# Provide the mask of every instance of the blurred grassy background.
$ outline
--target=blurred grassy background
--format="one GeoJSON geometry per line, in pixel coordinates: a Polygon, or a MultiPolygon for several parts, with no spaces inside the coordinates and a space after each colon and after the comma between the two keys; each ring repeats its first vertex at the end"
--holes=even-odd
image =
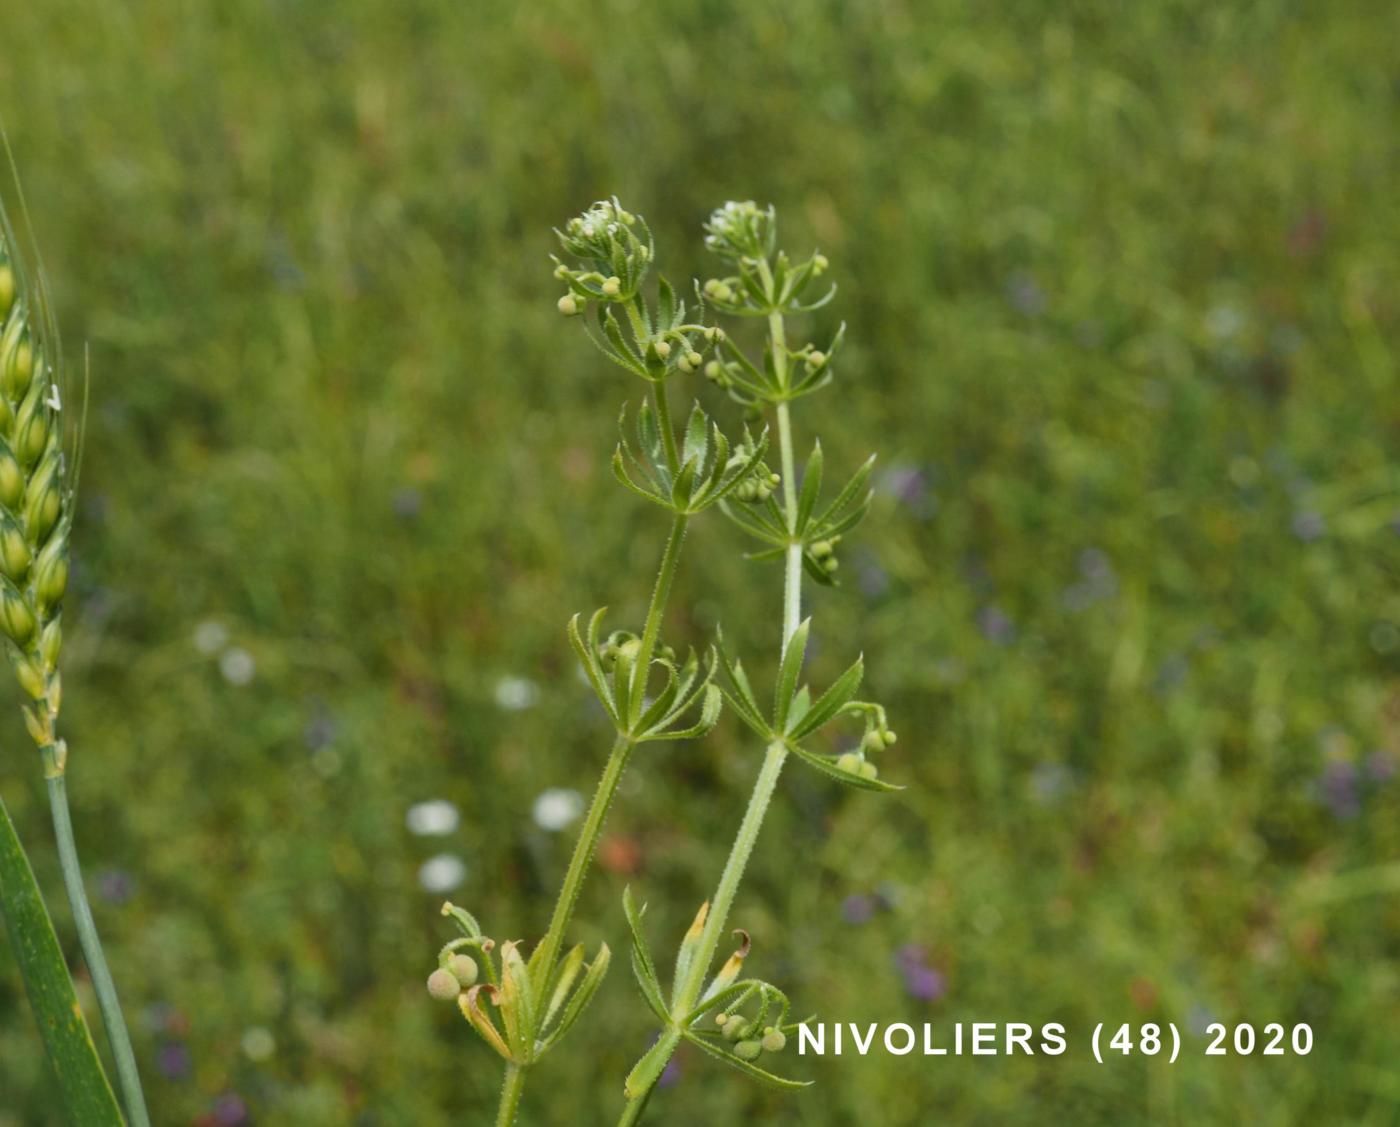
{"type": "MultiPolygon", "coordinates": [[[[1383,2],[1084,4],[678,0],[529,5],[365,0],[49,0],[6,7],[0,97],[74,356],[90,343],[94,382],[66,675],[74,803],[103,927],[161,1124],[433,1124],[483,1121],[499,1083],[495,1058],[421,986],[446,931],[419,869],[435,853],[466,864],[458,898],[498,937],[539,935],[570,843],[530,820],[545,787],[590,789],[608,745],[563,643],[566,616],[605,603],[638,618],[665,527],[606,472],[618,403],[641,392],[554,313],[550,226],[613,191],[652,220],[671,277],[706,272],[698,224],[730,196],[777,203],[789,246],[825,249],[843,291],[812,336],[847,318],[852,339],[835,388],[801,406],[799,432],[823,434],[830,468],[882,452],[880,501],[846,554],[847,586],[815,597],[822,677],[859,649],[902,737],[883,771],[910,789],[890,800],[838,791],[795,765],[783,784],[736,914],[756,940],[752,965],[826,1020],[1063,1021],[1077,1038],[1064,1058],[787,1060],[819,1090],[779,1097],[685,1055],[658,1123],[1393,1123],[1400,1119],[1400,781],[1400,465],[1397,7],[1383,2]],[[1308,1059],[1221,1059],[1093,1064],[1084,1039],[1096,1021],[1309,1021],[1317,1043],[1308,1059]],[[405,812],[428,798],[455,802],[463,823],[444,839],[411,834],[405,812]]],[[[730,720],[705,744],[648,750],[633,772],[574,931],[622,947],[621,887],[643,891],[656,943],[668,950],[716,877],[757,762],[756,749],[730,720]]],[[[612,1123],[622,1076],[651,1029],[621,962],[580,1034],[547,1061],[527,1097],[526,1123],[612,1123]]],[[[701,642],[718,619],[746,653],[775,646],[779,574],[738,560],[741,539],[716,517],[693,535],[668,632],[701,642]]],[[[0,1123],[54,1122],[38,1045],[8,951],[0,955],[0,1123]]],[[[66,928],[37,770],[15,711],[5,723],[0,782],[66,928]]]]}

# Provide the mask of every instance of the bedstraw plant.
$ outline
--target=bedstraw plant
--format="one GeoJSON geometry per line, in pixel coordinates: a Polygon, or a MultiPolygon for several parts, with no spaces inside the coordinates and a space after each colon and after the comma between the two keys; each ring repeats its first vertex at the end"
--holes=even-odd
{"type": "Polygon", "coordinates": [[[443,948],[427,986],[433,997],[457,1003],[469,1024],[506,1062],[497,1126],[514,1123],[527,1073],[573,1027],[602,981],[611,955],[604,944],[589,962],[581,945],[562,954],[569,922],[620,779],[636,746],[651,741],[697,739],[714,727],[723,699],[766,747],[760,772],[715,895],[700,908],[678,951],[669,998],[665,996],[641,928],[642,911],[628,889],[623,908],[632,935],[632,967],[644,997],[662,1027],[659,1038],[626,1079],[622,1123],[637,1123],[673,1051],[685,1040],[755,1078],[782,1088],[802,1087],[755,1063],[762,1055],[780,1053],[796,1027],[787,995],[771,983],[741,974],[751,943],[741,929],[739,948],[711,975],[727,919],[784,763],[791,754],[837,780],[868,790],[886,790],[871,756],[895,742],[880,706],[853,699],[864,672],[860,657],[821,693],[802,683],[810,620],[801,620],[802,576],[834,586],[840,540],[866,513],[872,457],[830,501],[822,504],[823,454],[815,443],[798,484],[790,412],[792,402],[829,384],[845,326],[825,348],[787,345],[787,319],[825,305],[835,288],[814,299],[810,293],[828,265],[819,252],[796,264],[776,248],[776,215],[751,203],[726,203],[706,224],[706,242],[733,273],[695,286],[694,318],[664,277],[648,292],[655,245],[646,223],[613,200],[598,203],[557,232],[565,257],[556,260],[555,277],[567,286],[558,310],[582,320],[593,343],[609,360],[645,381],[648,393],[632,419],[624,406],[611,468],[620,484],[666,512],[671,524],[641,632],[620,628],[604,635],[604,611],[570,621],[567,633],[589,683],[616,732],[614,742],[573,852],[548,928],[526,959],[518,941],[495,943],[469,912],[448,902],[442,909],[461,933],[443,948]],[[772,709],[762,708],[742,662],[725,654],[721,637],[702,658],[692,651],[682,663],[659,634],[685,536],[693,518],[714,506],[761,543],[751,558],[783,562],[783,619],[772,709]],[[781,473],[768,466],[769,431],[744,428],[732,441],[696,401],[679,429],[673,419],[668,388],[674,379],[702,374],[756,421],[771,411],[776,422],[781,473]],[[708,311],[763,319],[768,332],[757,363],[719,326],[704,323],[708,311]],[[853,719],[863,730],[854,748],[836,756],[812,748],[817,734],[841,719],[853,719]]]}

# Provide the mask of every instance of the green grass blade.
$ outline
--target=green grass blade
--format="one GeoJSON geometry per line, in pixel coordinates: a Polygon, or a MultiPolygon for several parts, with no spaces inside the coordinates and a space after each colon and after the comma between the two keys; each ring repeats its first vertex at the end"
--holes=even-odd
{"type": "Polygon", "coordinates": [[[0,800],[0,906],[34,1014],[58,1083],[59,1093],[70,1122],[81,1127],[124,1123],[112,1088],[105,1073],[77,999],[58,941],[28,860],[4,804],[0,800]]]}

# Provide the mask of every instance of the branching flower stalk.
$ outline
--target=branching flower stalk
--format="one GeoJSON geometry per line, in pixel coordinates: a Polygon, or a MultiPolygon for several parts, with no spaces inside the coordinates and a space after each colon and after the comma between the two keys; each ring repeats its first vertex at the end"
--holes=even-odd
{"type": "Polygon", "coordinates": [[[43,286],[22,270],[13,231],[6,219],[0,229],[0,625],[6,653],[20,686],[31,701],[22,708],[27,728],[41,755],[65,887],[114,1058],[127,1121],[134,1127],[147,1127],[149,1120],[129,1035],[86,894],[75,843],[66,789],[67,747],[56,731],[63,691],[58,662],[62,642],[61,607],[67,584],[77,469],[68,465],[65,438],[81,448],[81,435],[65,429],[61,388],[63,370],[58,335],[43,286]]]}
{"type": "Polygon", "coordinates": [[[659,1039],[628,1075],[620,1127],[638,1123],[671,1056],[684,1039],[762,1082],[782,1088],[802,1087],[755,1064],[763,1054],[780,1052],[798,1025],[789,1022],[788,996],[767,981],[739,978],[750,947],[748,934],[738,930],[741,945],[713,978],[708,977],[736,895],[788,754],[794,754],[826,774],[863,789],[888,790],[868,756],[895,743],[881,706],[852,699],[864,672],[860,657],[817,699],[800,681],[811,620],[800,619],[803,571],[829,585],[837,568],[835,545],[863,516],[869,501],[867,484],[874,458],[865,463],[831,504],[818,511],[823,465],[820,443],[814,446],[798,489],[790,412],[790,402],[829,383],[832,359],[844,338],[844,325],[825,352],[808,345],[794,352],[788,348],[786,317],[825,305],[835,289],[811,304],[804,301],[806,290],[828,265],[819,252],[797,267],[776,246],[775,214],[749,203],[730,203],[713,214],[707,226],[707,245],[739,273],[707,282],[704,292],[718,309],[737,316],[765,317],[768,330],[762,365],[752,363],[726,336],[719,339],[720,358],[707,365],[706,374],[751,409],[771,407],[777,419],[783,500],[737,496],[761,505],[726,504],[725,513],[766,546],[752,557],[784,561],[783,626],[773,711],[762,710],[740,662],[723,659],[728,677],[724,692],[738,716],[765,741],[761,769],[713,898],[702,905],[678,952],[669,1004],[665,1000],[641,928],[641,914],[628,894],[626,908],[633,939],[633,967],[644,995],[663,1027],[659,1039]],[[859,746],[833,759],[808,750],[802,742],[838,717],[857,717],[865,723],[859,746]],[[713,1014],[713,1027],[701,1024],[713,1014]]]}
{"type": "Polygon", "coordinates": [[[610,360],[646,381],[651,392],[636,415],[635,439],[630,436],[624,407],[621,440],[611,461],[616,478],[630,490],[669,512],[671,524],[641,634],[621,629],[602,636],[602,609],[583,626],[578,615],[569,623],[568,636],[590,684],[614,728],[615,740],[577,841],[545,935],[526,961],[517,942],[494,943],[470,913],[450,903],[443,907],[461,934],[444,947],[428,985],[434,997],[456,1001],[469,1024],[507,1063],[496,1123],[504,1127],[514,1122],[528,1070],[569,1031],[601,982],[611,954],[605,943],[586,967],[581,944],[563,955],[565,935],[620,779],[635,748],[644,742],[691,739],[707,733],[717,719],[722,697],[713,679],[717,664],[713,651],[703,664],[693,651],[683,663],[659,635],[690,520],[740,488],[751,498],[770,494],[777,480],[763,463],[767,436],[732,446],[696,404],[691,411],[678,444],[666,386],[673,377],[698,372],[723,334],[686,318],[686,307],[663,277],[658,279],[654,306],[641,292],[655,255],[652,236],[645,222],[613,201],[600,201],[557,233],[568,261],[556,260],[555,276],[568,287],[557,308],[566,316],[581,317],[591,306],[597,314],[588,336],[610,360]],[[482,1006],[485,998],[499,1013],[499,1022],[482,1006]]]}

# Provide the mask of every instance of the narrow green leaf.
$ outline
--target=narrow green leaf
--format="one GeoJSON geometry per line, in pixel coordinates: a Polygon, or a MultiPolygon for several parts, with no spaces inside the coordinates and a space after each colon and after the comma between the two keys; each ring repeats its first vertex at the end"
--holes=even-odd
{"type": "Polygon", "coordinates": [[[611,692],[607,684],[604,672],[598,661],[596,648],[586,643],[581,635],[578,627],[579,615],[575,613],[568,625],[568,637],[593,690],[609,717],[616,723],[618,719],[611,692]]]}
{"type": "Polygon", "coordinates": [[[807,526],[819,495],[822,481],[824,461],[821,444],[817,439],[806,464],[798,504],[796,520],[796,531],[800,535],[807,526]]]}
{"type": "Polygon", "coordinates": [[[56,1101],[61,1102],[72,1124],[121,1127],[124,1122],[84,1018],[46,908],[25,853],[4,804],[0,800],[0,906],[32,1010],[57,1081],[56,1101]]]}
{"type": "Polygon", "coordinates": [[[784,648],[776,682],[774,707],[775,727],[780,730],[784,728],[793,698],[796,694],[802,670],[810,629],[810,617],[802,621],[787,642],[784,648]]]}
{"type": "Polygon", "coordinates": [[[569,1032],[593,997],[605,976],[610,963],[610,950],[606,943],[603,943],[576,990],[570,998],[561,1015],[557,1026],[549,1037],[545,1048],[552,1047],[569,1032]]]}
{"type": "Polygon", "coordinates": [[[811,1085],[811,1081],[795,1081],[778,1076],[738,1057],[701,1037],[686,1033],[686,1040],[702,1049],[706,1053],[752,1078],[766,1085],[787,1091],[799,1090],[811,1085]]]}
{"type": "Polygon", "coordinates": [[[541,1033],[547,1033],[556,1014],[566,998],[583,966],[585,951],[581,943],[572,948],[555,973],[553,986],[545,1013],[541,1023],[541,1033]]]}
{"type": "Polygon", "coordinates": [[[695,479],[697,468],[697,462],[693,459],[684,462],[676,476],[671,488],[670,495],[672,507],[677,511],[683,511],[689,508],[692,485],[695,479]]]}
{"type": "Polygon", "coordinates": [[[709,732],[717,722],[721,707],[722,693],[718,686],[708,683],[704,688],[705,695],[698,721],[690,728],[661,732],[647,737],[652,740],[681,740],[698,738],[709,732]]]}
{"type": "Polygon", "coordinates": [[[858,657],[817,700],[801,720],[791,725],[789,735],[795,740],[799,740],[816,731],[837,715],[841,708],[855,695],[863,677],[863,657],[858,657]]]}
{"type": "Polygon", "coordinates": [[[669,281],[663,276],[658,277],[658,323],[661,328],[668,328],[672,326],[677,308],[675,293],[669,281]]]}
{"type": "Polygon", "coordinates": [[[708,449],[708,440],[709,420],[697,401],[693,408],[688,420],[683,440],[681,459],[682,463],[693,461],[698,469],[704,465],[708,449]]]}
{"type": "Polygon", "coordinates": [[[646,1001],[662,1021],[669,1021],[663,999],[663,992],[641,926],[641,918],[646,906],[638,908],[628,885],[624,890],[624,911],[632,939],[632,964],[634,973],[646,1001]]]}
{"type": "Polygon", "coordinates": [[[834,500],[821,514],[816,521],[819,526],[824,526],[855,501],[865,488],[874,467],[877,455],[872,454],[856,471],[834,500]]]}
{"type": "Polygon", "coordinates": [[[842,770],[836,766],[833,760],[813,753],[799,746],[790,744],[789,749],[799,758],[820,772],[847,785],[866,790],[885,793],[896,792],[905,788],[874,779],[867,779],[855,774],[842,770]]]}

